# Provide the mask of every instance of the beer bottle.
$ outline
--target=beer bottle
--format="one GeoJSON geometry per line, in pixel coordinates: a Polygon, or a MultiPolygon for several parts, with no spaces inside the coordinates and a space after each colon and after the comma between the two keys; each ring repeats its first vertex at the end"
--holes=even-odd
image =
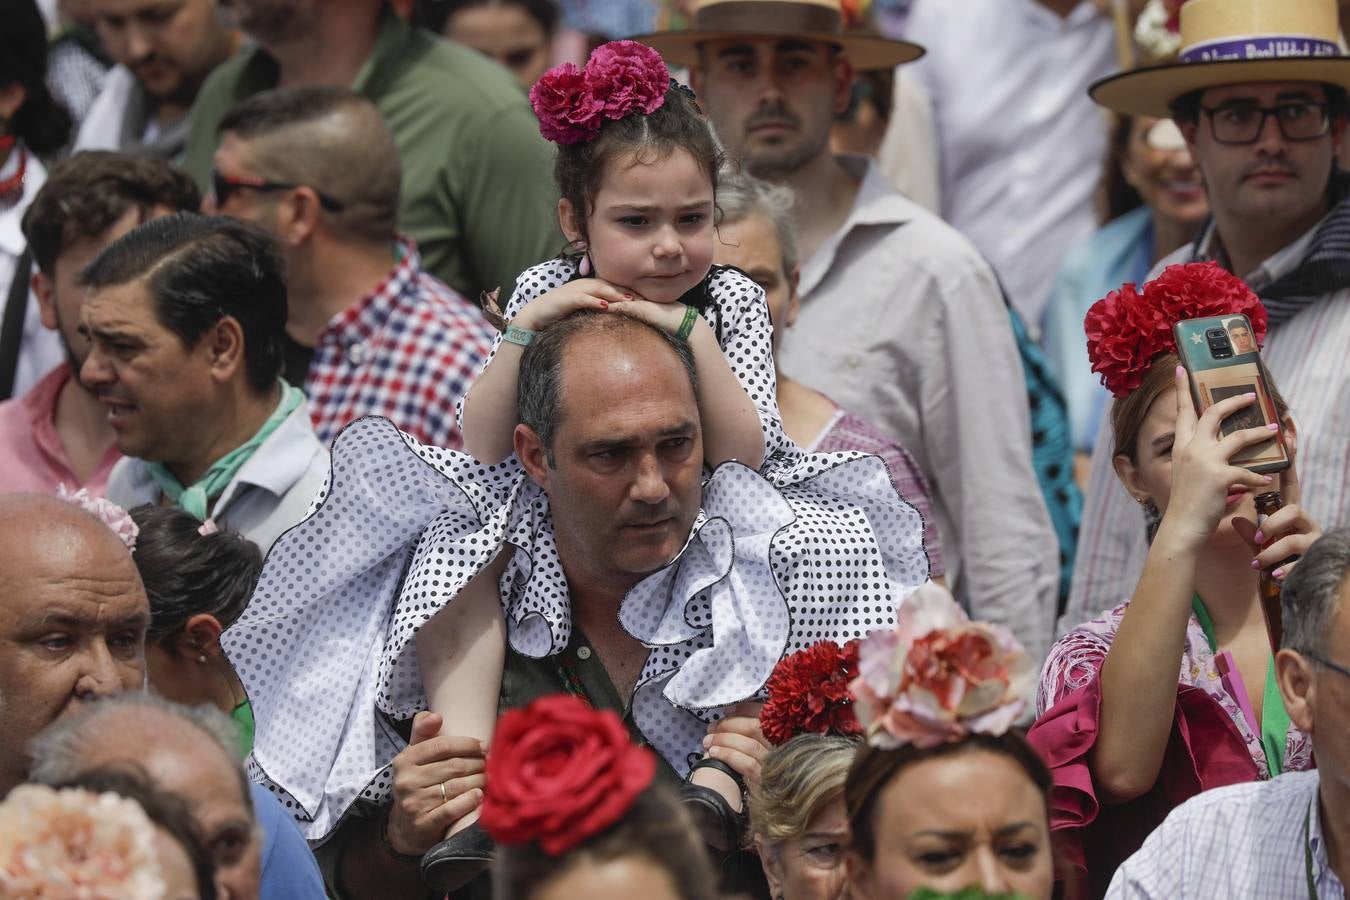
{"type": "MultiPolygon", "coordinates": [[[[1271,575],[1271,572],[1297,560],[1298,556],[1292,556],[1269,567],[1260,570],[1258,583],[1261,603],[1269,638],[1273,652],[1278,651],[1282,637],[1281,583],[1271,575]]],[[[1283,507],[1283,500],[1280,491],[1274,490],[1255,496],[1258,529],[1268,517],[1283,507]]],[[[1270,544],[1277,535],[1267,534],[1265,544],[1270,544]]]]}

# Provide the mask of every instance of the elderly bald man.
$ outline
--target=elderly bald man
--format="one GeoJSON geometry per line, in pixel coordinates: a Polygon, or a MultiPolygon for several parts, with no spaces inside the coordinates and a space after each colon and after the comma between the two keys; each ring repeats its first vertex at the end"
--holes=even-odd
{"type": "Polygon", "coordinates": [[[29,763],[27,744],[43,728],[99,698],[142,687],[145,681],[144,642],[150,615],[147,597],[127,546],[103,521],[79,506],[50,496],[30,494],[0,495],[0,619],[0,798],[24,779],[29,763]]]}

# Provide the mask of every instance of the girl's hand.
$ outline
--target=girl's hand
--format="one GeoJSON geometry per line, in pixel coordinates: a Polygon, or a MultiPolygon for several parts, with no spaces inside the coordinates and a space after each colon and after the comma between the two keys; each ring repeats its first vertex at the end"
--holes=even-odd
{"type": "MultiPolygon", "coordinates": [[[[1301,505],[1301,491],[1295,467],[1292,462],[1290,466],[1280,474],[1280,493],[1286,504],[1258,525],[1242,517],[1234,517],[1231,523],[1235,531],[1246,540],[1256,554],[1252,562],[1253,569],[1268,569],[1293,556],[1302,556],[1322,534],[1322,530],[1301,505]]],[[[1271,574],[1276,580],[1283,581],[1298,562],[1294,561],[1274,569],[1271,574]]]]}
{"type": "Polygon", "coordinates": [[[663,330],[675,335],[682,324],[688,308],[685,304],[676,302],[662,303],[637,298],[624,301],[615,309],[663,330]]]}
{"type": "Polygon", "coordinates": [[[599,279],[588,278],[574,280],[541,295],[530,302],[511,321],[519,327],[532,331],[538,331],[576,311],[584,309],[606,310],[610,304],[640,299],[630,291],[599,279]]]}
{"type": "Polygon", "coordinates": [[[1245,448],[1270,439],[1274,431],[1267,425],[1221,434],[1221,424],[1225,418],[1255,402],[1255,394],[1228,398],[1213,405],[1197,419],[1193,407],[1185,368],[1178,366],[1176,373],[1176,393],[1177,411],[1172,453],[1171,476],[1172,491],[1160,529],[1166,526],[1174,535],[1198,545],[1204,543],[1213,534],[1225,512],[1230,488],[1239,485],[1258,492],[1272,482],[1271,478],[1230,463],[1231,458],[1245,448]]]}

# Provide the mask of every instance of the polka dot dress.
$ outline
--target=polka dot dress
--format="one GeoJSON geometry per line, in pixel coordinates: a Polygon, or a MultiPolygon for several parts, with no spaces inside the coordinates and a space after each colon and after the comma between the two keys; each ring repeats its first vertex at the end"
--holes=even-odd
{"type": "MultiPolygon", "coordinates": [[[[257,727],[250,772],[282,799],[312,841],[328,836],[357,798],[384,803],[390,793],[389,762],[405,745],[390,724],[427,707],[415,653],[416,632],[507,545],[515,547],[499,582],[510,644],[517,653],[538,658],[562,652],[571,637],[570,606],[546,497],[513,459],[488,467],[461,453],[422,445],[382,418],[368,417],[350,424],[333,443],[330,482],[309,517],[273,545],[252,603],[221,639],[251,700],[257,727]]],[[[632,701],[636,722],[657,750],[682,774],[698,756],[706,728],[728,705],[757,696],[780,657],[824,638],[843,641],[893,623],[896,605],[928,577],[921,515],[897,494],[882,460],[857,453],[805,454],[786,437],[776,405],[768,310],[760,288],[737,270],[715,267],[703,285],[712,301],[703,312],[761,417],[767,460],[758,472],[734,461],[722,464],[705,479],[702,509],[682,553],[628,593],[618,613],[624,627],[651,649],[632,701]]],[[[523,273],[506,315],[512,316],[528,301],[576,276],[576,263],[558,258],[523,273]]]]}

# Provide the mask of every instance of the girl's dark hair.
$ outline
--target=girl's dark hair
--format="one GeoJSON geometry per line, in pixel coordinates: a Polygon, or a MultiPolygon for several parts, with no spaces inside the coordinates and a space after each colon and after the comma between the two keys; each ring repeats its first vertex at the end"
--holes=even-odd
{"type": "Polygon", "coordinates": [[[205,536],[199,533],[202,522],[179,508],[145,505],[130,512],[139,529],[133,558],[145,587],[151,609],[151,623],[146,637],[173,652],[173,641],[191,616],[204,613],[214,616],[226,628],[241,614],[254,590],[264,561],[258,546],[238,533],[223,529],[205,536]]]}
{"type": "Polygon", "coordinates": [[[666,92],[663,105],[651,114],[631,114],[621,119],[606,121],[595,140],[558,146],[555,177],[561,197],[569,201],[578,218],[576,224],[585,238],[587,221],[607,167],[624,154],[637,153],[642,162],[654,162],[664,159],[679,148],[687,151],[709,177],[715,192],[723,153],[692,93],[673,84],[666,92]]]}
{"type": "Polygon", "coordinates": [[[1128,155],[1135,117],[1125,114],[1115,114],[1113,119],[1102,181],[1099,187],[1099,209],[1101,225],[1109,222],[1143,205],[1143,198],[1125,177],[1123,166],[1128,155]]]}
{"type": "Polygon", "coordinates": [[[86,770],[67,781],[52,786],[57,789],[78,788],[101,794],[110,793],[135,801],[155,826],[169,834],[186,852],[196,876],[197,895],[202,900],[216,900],[214,865],[207,850],[198,837],[194,821],[186,804],[179,796],[155,788],[147,772],[134,764],[111,767],[98,767],[86,770]]]}
{"type": "Polygon", "coordinates": [[[413,23],[439,34],[443,33],[449,18],[461,10],[483,7],[516,7],[525,12],[539,24],[546,36],[552,37],[556,30],[560,11],[554,0],[416,0],[413,12],[413,23]]]}
{"type": "Polygon", "coordinates": [[[42,157],[54,153],[66,144],[72,125],[72,119],[68,111],[54,98],[45,83],[47,67],[47,32],[42,16],[33,0],[13,0],[4,6],[4,28],[0,30],[0,86],[18,83],[25,89],[26,98],[4,130],[19,137],[28,149],[42,157]]]}
{"type": "Polygon", "coordinates": [[[534,845],[499,846],[492,873],[493,900],[526,900],[534,890],[581,862],[605,863],[629,857],[639,857],[665,870],[681,900],[715,900],[718,896],[714,875],[705,848],[679,802],[664,788],[654,785],[638,795],[618,823],[560,856],[548,855],[534,845]]]}
{"type": "Polygon", "coordinates": [[[1005,756],[1017,763],[1039,790],[1046,802],[1047,817],[1052,775],[1035,750],[1019,732],[1011,731],[999,736],[973,733],[959,742],[944,743],[932,748],[919,748],[909,744],[889,751],[870,746],[860,749],[844,784],[844,796],[851,837],[851,850],[869,864],[874,859],[877,802],[885,787],[905,769],[919,762],[980,750],[1005,756]]]}

